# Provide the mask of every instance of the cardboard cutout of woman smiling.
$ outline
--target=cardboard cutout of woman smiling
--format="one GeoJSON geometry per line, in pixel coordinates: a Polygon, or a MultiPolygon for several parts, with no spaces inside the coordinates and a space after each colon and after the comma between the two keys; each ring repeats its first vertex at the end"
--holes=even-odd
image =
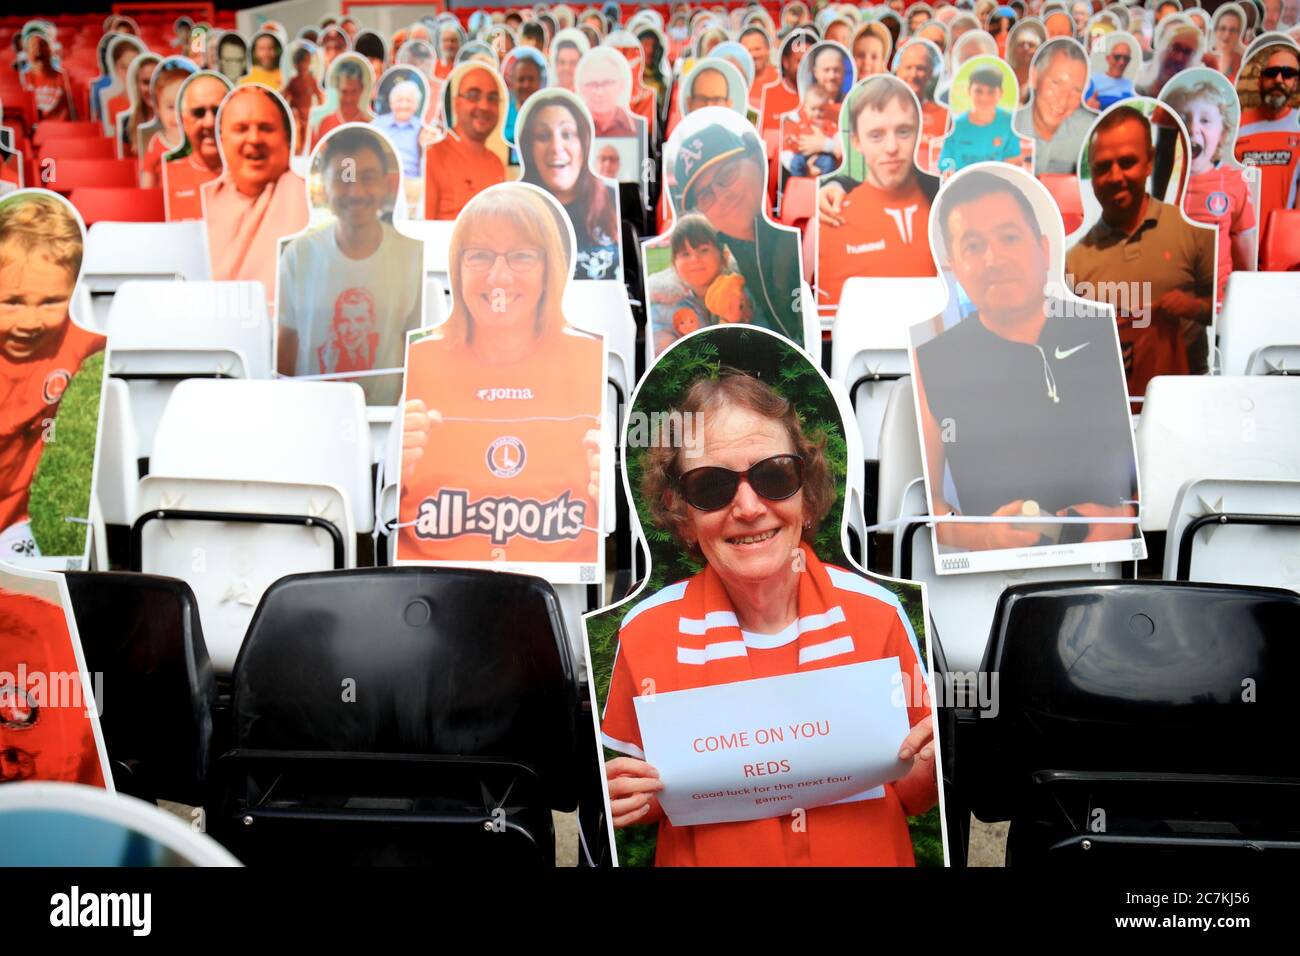
{"type": "Polygon", "coordinates": [[[520,180],[542,188],[555,197],[567,211],[576,236],[575,280],[622,279],[619,202],[616,180],[594,173],[592,167],[604,161],[602,156],[593,156],[594,140],[590,116],[580,98],[564,89],[548,89],[531,96],[518,117],[517,132],[522,171],[520,180]]]}
{"type": "MultiPolygon", "coordinates": [[[[850,413],[815,363],[789,341],[763,329],[731,326],[699,330],[662,353],[637,387],[623,438],[625,484],[649,551],[649,574],[631,597],[584,620],[601,741],[616,754],[605,764],[611,831],[638,824],[654,825],[655,865],[943,865],[941,852],[918,858],[905,815],[926,813],[938,800],[922,586],[863,574],[847,556],[844,514],[850,413]],[[868,713],[874,729],[835,738],[868,713]],[[822,722],[801,735],[802,721],[822,722]],[[791,729],[787,710],[802,712],[791,729]]],[[[631,864],[624,842],[620,863],[631,864]]]]}
{"type": "Polygon", "coordinates": [[[565,288],[573,273],[574,239],[567,217],[553,196],[527,183],[497,184],[472,198],[457,218],[449,253],[453,309],[444,325],[408,337],[396,561],[488,568],[536,574],[554,582],[595,583],[604,566],[600,507],[603,470],[612,465],[600,452],[606,383],[604,337],[574,329],[561,309],[565,288]]]}

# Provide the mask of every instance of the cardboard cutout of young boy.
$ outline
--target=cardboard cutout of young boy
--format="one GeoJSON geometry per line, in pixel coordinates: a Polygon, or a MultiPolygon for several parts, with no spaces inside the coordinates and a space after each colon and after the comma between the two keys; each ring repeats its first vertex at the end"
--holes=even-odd
{"type": "Polygon", "coordinates": [[[1076,294],[1108,303],[1115,309],[1130,397],[1141,399],[1152,376],[1207,373],[1213,330],[1213,304],[1216,285],[1216,229],[1193,221],[1183,213],[1182,203],[1192,158],[1187,134],[1180,119],[1167,107],[1149,98],[1133,97],[1102,113],[1090,132],[1080,162],[1080,191],[1085,215],[1082,227],[1071,236],[1066,272],[1076,294]]]}
{"type": "Polygon", "coordinates": [[[52,36],[39,29],[24,31],[23,48],[26,55],[27,68],[20,76],[23,88],[32,92],[36,110],[36,121],[73,119],[75,110],[72,100],[72,91],[66,72],[55,66],[52,49],[52,36]]]}
{"type": "Polygon", "coordinates": [[[255,34],[250,45],[251,66],[247,73],[238,79],[237,86],[258,83],[278,91],[284,88],[284,78],[281,68],[281,63],[283,52],[283,43],[279,34],[272,30],[262,29],[255,34]]]}
{"type": "Polygon", "coordinates": [[[268,298],[268,311],[274,312],[278,240],[301,231],[310,221],[304,179],[289,167],[295,139],[289,108],[278,93],[258,84],[233,89],[223,100],[217,115],[217,145],[223,160],[223,173],[200,188],[212,278],[216,281],[260,280],[268,298]]]}
{"type": "Polygon", "coordinates": [[[115,790],[99,719],[99,710],[78,633],[66,582],[63,575],[17,568],[0,562],[0,785],[25,782],[73,783],[115,790]]]}
{"type": "Polygon", "coordinates": [[[313,145],[310,124],[313,110],[325,103],[325,94],[321,82],[324,76],[324,61],[318,47],[304,40],[296,40],[287,47],[281,72],[284,79],[281,93],[290,107],[294,119],[298,154],[306,154],[313,145]]]}
{"type": "Polygon", "coordinates": [[[1033,142],[1023,142],[1013,128],[1013,111],[1019,103],[1019,92],[1014,73],[1006,63],[996,58],[981,56],[967,61],[958,70],[951,87],[949,104],[953,115],[952,129],[942,141],[936,163],[940,176],[947,176],[977,162],[998,161],[1032,169],[1033,142]]]}
{"type": "Polygon", "coordinates": [[[787,340],[760,328],[720,327],[702,330],[667,349],[638,385],[623,438],[626,489],[649,546],[650,572],[636,593],[614,607],[584,616],[593,691],[603,744],[618,754],[605,765],[611,831],[636,823],[654,826],[656,866],[943,865],[941,852],[918,858],[905,816],[926,813],[939,800],[928,680],[923,587],[865,574],[848,557],[845,520],[847,411],[816,364],[787,340]],[[868,713],[870,728],[835,739],[868,713]],[[802,711],[793,729],[781,716],[787,707],[802,711]],[[818,747],[798,725],[812,720],[818,747]],[[891,681],[904,692],[890,696],[881,689],[891,681]]]}
{"type": "Polygon", "coordinates": [[[277,368],[282,375],[357,382],[365,393],[368,406],[394,406],[400,401],[406,334],[421,327],[423,312],[423,242],[398,233],[393,223],[394,210],[403,209],[400,165],[391,143],[367,124],[348,124],[328,134],[312,153],[309,192],[315,222],[302,234],[281,241],[279,254],[277,326],[277,368]]]}
{"type": "Polygon", "coordinates": [[[147,53],[146,47],[138,37],[123,34],[110,39],[107,48],[107,61],[112,69],[108,76],[108,83],[99,88],[99,109],[102,131],[105,137],[112,137],[116,131],[118,115],[130,106],[128,79],[129,69],[136,58],[147,53]]]}
{"type": "Polygon", "coordinates": [[[222,175],[223,163],[217,140],[217,114],[222,102],[232,87],[230,81],[219,73],[204,70],[193,74],[180,85],[176,106],[180,121],[180,144],[162,157],[161,174],[166,222],[202,220],[201,187],[222,175]]]}
{"type": "Polygon", "coordinates": [[[594,140],[590,115],[581,100],[573,93],[556,88],[540,91],[530,98],[520,114],[517,128],[519,153],[522,169],[520,181],[532,184],[552,194],[566,210],[575,233],[576,247],[574,278],[580,280],[622,280],[621,231],[617,182],[592,172],[592,152],[594,140]]]}
{"type": "Polygon", "coordinates": [[[155,107],[155,119],[138,127],[136,143],[138,169],[141,188],[156,188],[162,184],[162,164],[166,154],[179,148],[182,143],[181,115],[178,107],[180,92],[185,81],[197,71],[196,66],[185,57],[169,57],[161,62],[150,80],[150,95],[155,107]]]}
{"type": "Polygon", "coordinates": [[[535,574],[556,582],[596,583],[604,567],[600,516],[601,474],[610,464],[600,452],[606,381],[604,337],[573,329],[561,308],[563,294],[573,272],[574,240],[562,208],[548,193],[525,183],[495,185],[472,199],[458,217],[449,248],[453,311],[443,326],[408,337],[396,561],[489,568],[535,574]]]}
{"type": "Polygon", "coordinates": [[[951,295],[946,313],[910,329],[917,416],[930,513],[939,517],[933,537],[935,570],[942,574],[1134,560],[1146,555],[1136,521],[1137,469],[1116,326],[1108,307],[1070,295],[1062,273],[1063,230],[1059,210],[1044,187],[1023,170],[1000,163],[982,163],[957,174],[944,185],[931,209],[930,238],[937,262],[962,295],[951,295]]]}
{"type": "Polygon", "coordinates": [[[77,212],[65,199],[42,189],[23,189],[0,200],[0,379],[4,384],[0,433],[0,558],[13,563],[60,570],[84,568],[89,552],[89,523],[104,378],[105,337],[75,323],[70,312],[81,270],[85,231],[77,212]]]}
{"type": "Polygon", "coordinates": [[[1217,230],[1216,314],[1224,299],[1230,274],[1235,270],[1254,271],[1257,266],[1260,181],[1258,167],[1243,167],[1232,154],[1241,112],[1237,91],[1225,75],[1208,67],[1196,67],[1181,73],[1163,87],[1160,99],[1177,112],[1188,132],[1192,156],[1187,189],[1183,199],[1183,211],[1194,221],[1213,225],[1217,230]]]}
{"type": "Polygon", "coordinates": [[[928,236],[929,209],[940,184],[937,178],[920,171],[916,161],[921,126],[920,108],[913,91],[901,80],[889,74],[876,74],[859,83],[848,96],[841,111],[839,129],[845,143],[843,161],[833,175],[821,178],[818,192],[816,288],[819,311],[835,314],[844,282],[854,276],[930,276],[936,274],[928,236]]]}
{"type": "Polygon", "coordinates": [[[767,152],[753,127],[736,112],[719,107],[705,107],[684,118],[665,145],[664,162],[674,220],[673,230],[641,244],[654,347],[659,349],[694,328],[679,302],[685,297],[703,300],[691,306],[699,326],[725,322],[749,323],[774,330],[806,348],[802,301],[800,231],[771,222],[766,209],[767,152]],[[692,249],[700,251],[703,239],[674,238],[678,224],[693,213],[713,232],[712,250],[699,265],[676,261],[692,249]],[[734,263],[734,271],[728,272],[728,262],[734,263]]]}
{"type": "Polygon", "coordinates": [[[445,135],[427,148],[424,158],[424,219],[453,220],[470,199],[490,186],[504,182],[509,153],[503,134],[507,110],[507,91],[501,76],[487,64],[467,61],[456,66],[449,75],[443,93],[443,113],[447,126],[445,135]]]}

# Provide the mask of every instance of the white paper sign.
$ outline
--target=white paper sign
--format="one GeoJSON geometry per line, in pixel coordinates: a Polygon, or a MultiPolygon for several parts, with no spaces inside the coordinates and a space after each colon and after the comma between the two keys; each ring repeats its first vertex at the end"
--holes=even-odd
{"type": "Polygon", "coordinates": [[[637,697],[634,701],[647,761],[659,770],[664,786],[658,798],[673,826],[762,819],[842,801],[905,775],[912,763],[898,760],[897,752],[909,730],[899,659],[894,657],[813,671],[637,697]]]}

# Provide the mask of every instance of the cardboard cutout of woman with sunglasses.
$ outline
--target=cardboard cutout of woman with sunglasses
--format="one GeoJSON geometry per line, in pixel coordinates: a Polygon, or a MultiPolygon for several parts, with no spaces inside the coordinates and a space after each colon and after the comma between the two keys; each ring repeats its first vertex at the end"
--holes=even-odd
{"type": "Polygon", "coordinates": [[[595,689],[609,687],[600,707],[603,744],[622,755],[606,762],[606,779],[613,827],[655,825],[655,863],[660,866],[939,865],[942,859],[916,860],[906,815],[927,813],[937,803],[936,743],[916,627],[924,620],[919,586],[867,577],[853,568],[844,551],[845,414],[819,369],[787,341],[765,330],[730,326],[701,330],[665,351],[638,387],[624,440],[629,495],[655,528],[646,528],[652,565],[644,587],[620,605],[585,618],[595,689]],[[890,699],[889,682],[905,690],[890,699]],[[856,731],[865,718],[873,729],[856,731]]]}
{"type": "Polygon", "coordinates": [[[408,337],[399,501],[398,562],[449,564],[537,574],[555,582],[595,582],[603,565],[601,523],[601,432],[606,376],[603,337],[573,329],[562,310],[562,299],[573,268],[574,236],[556,199],[532,185],[513,183],[494,186],[470,200],[457,218],[449,253],[453,308],[449,319],[434,331],[413,333],[408,337]]]}

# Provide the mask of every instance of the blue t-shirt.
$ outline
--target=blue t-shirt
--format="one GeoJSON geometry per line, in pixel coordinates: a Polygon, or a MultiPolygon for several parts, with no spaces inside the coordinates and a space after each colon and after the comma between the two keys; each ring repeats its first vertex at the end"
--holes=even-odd
{"type": "Polygon", "coordinates": [[[1124,77],[1114,78],[1104,73],[1092,76],[1084,96],[1085,102],[1090,100],[1096,94],[1099,105],[1099,109],[1103,111],[1116,102],[1132,97],[1135,93],[1134,85],[1132,81],[1124,77]]]}
{"type": "Polygon", "coordinates": [[[1018,159],[1021,153],[1021,143],[1012,126],[1012,113],[996,107],[993,121],[986,125],[980,126],[971,122],[969,112],[962,115],[954,121],[952,132],[945,139],[937,167],[941,173],[958,171],[974,163],[984,161],[1009,161],[1018,159]]]}

